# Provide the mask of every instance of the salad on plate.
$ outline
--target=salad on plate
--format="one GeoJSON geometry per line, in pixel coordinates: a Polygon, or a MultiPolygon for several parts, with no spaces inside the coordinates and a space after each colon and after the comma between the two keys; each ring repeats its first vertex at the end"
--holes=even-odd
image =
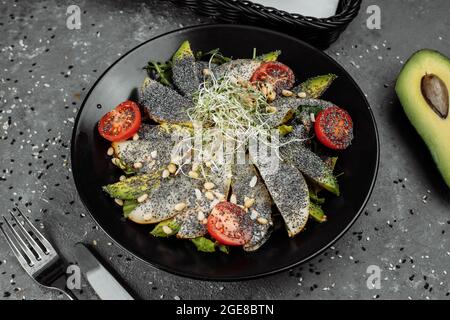
{"type": "Polygon", "coordinates": [[[230,247],[239,247],[248,252],[257,250],[268,240],[277,222],[283,223],[289,237],[298,236],[308,223],[326,223],[327,217],[322,208],[325,192],[339,197],[336,169],[337,156],[326,156],[350,147],[353,137],[353,124],[350,115],[342,108],[320,98],[336,78],[334,74],[319,75],[298,83],[293,70],[279,60],[281,52],[275,51],[259,55],[254,51],[251,59],[235,59],[225,56],[217,49],[206,52],[193,52],[189,42],[185,40],[169,61],[163,62],[150,61],[145,68],[147,75],[140,88],[137,101],[125,101],[103,116],[98,123],[98,133],[112,144],[107,151],[113,164],[123,171],[117,182],[104,186],[103,190],[123,209],[124,216],[134,223],[152,225],[151,237],[173,237],[190,241],[202,252],[220,251],[228,253],[230,247]]]}

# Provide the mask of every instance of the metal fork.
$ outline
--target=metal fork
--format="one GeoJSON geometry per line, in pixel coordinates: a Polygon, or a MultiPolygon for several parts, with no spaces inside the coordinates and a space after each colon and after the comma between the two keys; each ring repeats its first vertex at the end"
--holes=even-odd
{"type": "Polygon", "coordinates": [[[20,264],[29,276],[41,286],[51,290],[55,290],[66,296],[70,300],[76,299],[72,292],[66,289],[65,267],[63,261],[50,243],[38,230],[20,210],[17,206],[15,209],[19,212],[25,223],[20,222],[14,213],[10,209],[9,212],[22,236],[21,237],[11,223],[3,216],[4,221],[7,227],[5,230],[0,222],[0,228],[10,247],[20,264]],[[31,234],[25,229],[24,224],[31,230],[31,234]],[[5,232],[7,228],[9,232],[5,232]]]}

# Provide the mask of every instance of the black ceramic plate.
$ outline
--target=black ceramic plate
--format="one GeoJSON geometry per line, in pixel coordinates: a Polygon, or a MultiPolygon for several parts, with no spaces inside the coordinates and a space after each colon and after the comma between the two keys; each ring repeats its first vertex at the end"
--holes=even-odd
{"type": "Polygon", "coordinates": [[[178,30],[162,35],[143,43],[120,58],[100,77],[88,94],[77,117],[72,139],[72,161],[73,173],[77,189],[83,202],[92,216],[108,235],[129,252],[156,267],[179,275],[206,280],[239,280],[253,278],[274,273],[302,263],[320,253],[340,237],[358,217],[370,196],[376,177],[379,158],[379,143],[374,117],[362,92],[346,71],[327,55],[299,40],[283,34],[254,27],[231,25],[205,25],[178,30]],[[299,82],[315,75],[334,73],[339,76],[323,97],[348,110],[354,121],[354,140],[352,146],[339,154],[339,167],[345,174],[339,178],[342,195],[338,197],[330,196],[324,208],[329,218],[327,223],[317,224],[310,222],[305,231],[293,239],[289,239],[283,227],[274,232],[266,244],[255,253],[247,253],[238,248],[233,248],[230,254],[197,252],[195,247],[188,241],[153,238],[148,233],[151,227],[138,225],[123,219],[121,209],[102,191],[101,186],[116,181],[120,173],[105,154],[109,143],[99,136],[96,125],[102,115],[124,100],[135,99],[137,89],[146,75],[143,68],[149,60],[165,61],[170,58],[182,41],[188,39],[193,49],[205,51],[218,47],[225,55],[237,58],[251,57],[254,47],[259,54],[278,49],[283,52],[279,60],[292,67],[299,82]]]}

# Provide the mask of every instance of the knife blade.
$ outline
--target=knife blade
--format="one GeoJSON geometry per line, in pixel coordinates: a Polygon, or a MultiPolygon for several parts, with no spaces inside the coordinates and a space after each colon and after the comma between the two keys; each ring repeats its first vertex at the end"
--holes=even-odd
{"type": "Polygon", "coordinates": [[[103,300],[135,300],[128,292],[114,277],[100,262],[85,245],[81,243],[76,243],[74,252],[76,260],[83,274],[98,296],[103,300]]]}

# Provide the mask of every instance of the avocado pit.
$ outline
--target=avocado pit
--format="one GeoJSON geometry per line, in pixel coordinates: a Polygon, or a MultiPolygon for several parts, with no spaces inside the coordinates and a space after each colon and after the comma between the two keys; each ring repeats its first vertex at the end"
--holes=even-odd
{"type": "Polygon", "coordinates": [[[445,84],[437,75],[433,74],[427,74],[422,77],[421,82],[421,91],[423,96],[429,105],[433,110],[437,114],[443,119],[447,119],[449,108],[449,99],[448,90],[445,84]]]}

